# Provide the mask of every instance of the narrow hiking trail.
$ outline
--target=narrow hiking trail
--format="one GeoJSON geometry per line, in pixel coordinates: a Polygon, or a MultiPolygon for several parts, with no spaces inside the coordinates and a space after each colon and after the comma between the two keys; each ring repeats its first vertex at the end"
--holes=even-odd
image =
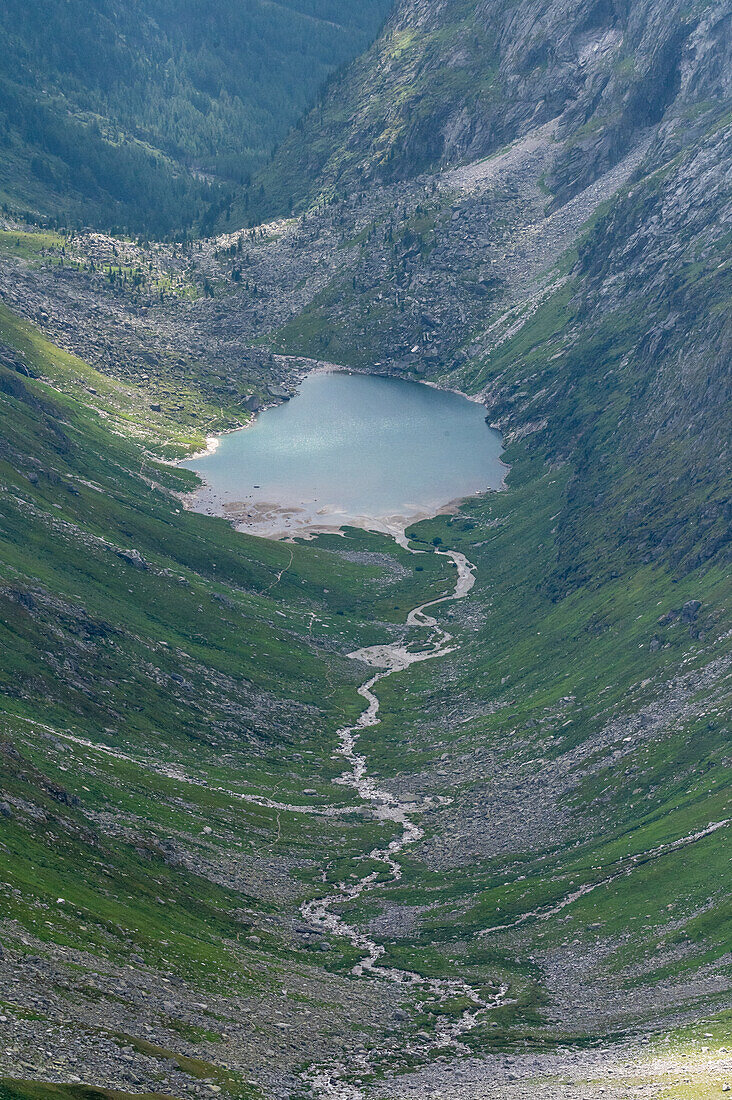
{"type": "MultiPolygon", "coordinates": [[[[424,831],[413,818],[419,811],[411,804],[403,804],[389,791],[379,787],[377,780],[369,775],[367,757],[357,749],[360,732],[379,723],[380,702],[374,690],[380,680],[409,668],[414,663],[441,657],[457,649],[452,637],[427,610],[441,603],[465,598],[474,584],[474,566],[458,551],[435,549],[435,553],[449,558],[458,570],[454,592],[424,603],[410,612],[405,625],[429,629],[432,633],[425,648],[413,651],[405,644],[386,644],[361,648],[348,656],[379,669],[357,689],[367,704],[356,724],[338,730],[338,750],[349,766],[334,782],[353,789],[370,804],[377,819],[394,824],[400,832],[385,848],[372,850],[367,859],[382,865],[354,883],[339,882],[331,894],[304,903],[300,908],[304,919],[320,931],[346,938],[363,956],[351,971],[357,977],[370,976],[406,987],[421,989],[433,1003],[443,1003],[456,998],[467,999],[472,1005],[458,1016],[440,1018],[431,1036],[423,1032],[403,1045],[404,1054],[426,1058],[439,1049],[465,1050],[460,1038],[477,1025],[483,1013],[505,1002],[507,987],[501,986],[488,998],[461,979],[432,979],[411,971],[381,965],[386,949],[337,914],[338,907],[389,881],[396,882],[403,876],[398,854],[421,838],[424,831]]],[[[365,1052],[354,1057],[348,1066],[338,1063],[311,1066],[301,1075],[313,1094],[319,1100],[361,1100],[364,1091],[344,1077],[370,1074],[376,1067],[375,1057],[365,1052]]],[[[424,552],[412,550],[404,536],[397,540],[414,554],[424,552]]]]}

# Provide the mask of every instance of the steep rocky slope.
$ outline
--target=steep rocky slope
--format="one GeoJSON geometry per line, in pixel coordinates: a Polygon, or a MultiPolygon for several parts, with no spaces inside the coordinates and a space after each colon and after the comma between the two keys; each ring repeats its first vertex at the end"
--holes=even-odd
{"type": "Polygon", "coordinates": [[[286,141],[263,179],[269,195],[268,208],[308,196],[337,194],[376,181],[403,179],[459,161],[483,158],[550,121],[558,121],[558,137],[572,140],[552,167],[547,183],[560,203],[623,158],[644,130],[707,100],[730,95],[730,13],[726,4],[685,4],[681,2],[584,0],[572,4],[463,0],[459,3],[427,3],[423,0],[407,0],[397,5],[376,45],[344,74],[324,101],[286,141]]]}

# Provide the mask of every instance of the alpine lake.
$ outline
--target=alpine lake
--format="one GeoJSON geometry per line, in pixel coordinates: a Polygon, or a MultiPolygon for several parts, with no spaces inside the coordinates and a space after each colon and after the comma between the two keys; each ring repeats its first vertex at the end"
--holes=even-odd
{"type": "Polygon", "coordinates": [[[264,410],[249,426],[214,438],[208,451],[180,464],[197,472],[205,483],[190,496],[189,508],[226,517],[244,532],[270,538],[306,537],[350,526],[400,535],[411,522],[453,509],[462,498],[500,487],[507,469],[501,461],[502,437],[486,423],[484,406],[461,395],[416,382],[343,370],[318,370],[307,375],[291,400],[264,410]]]}

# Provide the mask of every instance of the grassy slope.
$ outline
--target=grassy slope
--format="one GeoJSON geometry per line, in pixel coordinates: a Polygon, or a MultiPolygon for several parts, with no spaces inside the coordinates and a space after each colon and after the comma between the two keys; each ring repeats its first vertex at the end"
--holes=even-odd
{"type": "Polygon", "coordinates": [[[121,1091],[82,1086],[74,1086],[58,1084],[32,1082],[0,1078],[0,1100],[125,1100],[132,1095],[138,1096],[143,1100],[157,1100],[165,1094],[149,1093],[129,1093],[121,1091]]]}
{"type": "MultiPolygon", "coordinates": [[[[239,801],[238,792],[303,802],[303,788],[315,788],[314,805],[345,800],[328,780],[342,769],[331,757],[335,726],[359,712],[358,671],[342,655],[362,641],[384,639],[389,621],[401,622],[409,607],[444,587],[448,574],[438,558],[421,564],[379,538],[357,538],[358,549],[385,551],[405,566],[397,595],[374,566],[354,566],[339,556],[342,540],[325,540],[322,549],[283,545],[239,536],[226,524],[185,512],[170,491],[191,487],[192,475],[163,464],[131,437],[136,417],[122,422],[118,387],[49,345],[34,329],[3,315],[3,339],[21,355],[24,373],[0,367],[0,540],[0,661],[3,702],[0,766],[2,797],[8,812],[0,824],[3,942],[25,955],[24,932],[36,943],[72,947],[121,966],[132,952],[206,990],[266,990],[283,959],[306,961],[278,932],[263,933],[243,964],[233,945],[274,908],[257,887],[228,885],[214,869],[230,857],[245,867],[285,853],[302,865],[290,884],[295,897],[305,897],[333,833],[329,822],[239,801]],[[94,384],[96,409],[68,394],[70,369],[94,384]],[[193,853],[193,864],[170,861],[169,838],[193,853]],[[119,549],[139,551],[147,568],[117,555],[119,549]]],[[[349,818],[340,847],[343,863],[372,846],[381,828],[365,818],[349,818]]],[[[185,434],[174,440],[145,426],[147,446],[166,450],[188,443],[185,434]]],[[[333,952],[328,965],[339,967],[340,952],[333,952]]]]}
{"type": "MultiPolygon", "coordinates": [[[[516,447],[508,493],[470,508],[470,520],[437,521],[419,529],[420,537],[436,537],[464,551],[478,565],[477,628],[467,623],[459,658],[447,670],[416,666],[400,686],[384,684],[384,727],[368,746],[384,771],[401,774],[406,753],[424,770],[446,751],[451,760],[479,753],[488,771],[459,780],[440,779],[438,788],[470,806],[474,796],[496,806],[531,773],[532,761],[543,760],[549,785],[554,765],[587,747],[587,755],[567,764],[570,783],[555,799],[571,821],[564,840],[539,820],[523,830],[520,819],[538,793],[530,784],[514,804],[518,820],[508,825],[508,837],[520,836],[506,854],[487,859],[467,841],[455,870],[427,871],[417,852],[391,901],[433,906],[421,922],[420,936],[394,945],[391,958],[420,958],[420,947],[437,968],[451,969],[456,956],[469,974],[472,967],[567,945],[567,919],[580,944],[574,954],[590,959],[595,941],[609,945],[603,965],[610,973],[635,964],[651,967],[636,982],[683,974],[689,981],[686,1005],[681,991],[675,1008],[689,1007],[694,998],[692,977],[698,967],[724,957],[731,932],[724,888],[729,846],[729,829],[721,829],[697,844],[646,859],[641,855],[726,819],[729,814],[728,714],[731,688],[728,677],[711,692],[700,676],[707,665],[727,652],[729,578],[721,568],[697,569],[679,578],[664,565],[642,566],[553,602],[541,588],[556,553],[556,520],[566,498],[566,473],[542,472],[516,447]],[[636,713],[661,702],[681,670],[700,681],[687,715],[672,700],[669,721],[639,732],[636,713]],[[480,929],[510,922],[530,911],[546,912],[582,886],[596,883],[625,870],[631,871],[544,921],[528,920],[517,936],[475,938],[480,929]],[[660,615],[694,597],[702,601],[701,619],[691,629],[678,622],[664,632],[660,649],[650,649],[660,615]],[[609,750],[598,736],[611,722],[619,723],[609,750]],[[419,733],[425,721],[439,736],[439,747],[419,733]],[[681,958],[673,958],[673,946],[688,947],[681,958]],[[572,776],[581,759],[589,771],[572,776]],[[499,782],[504,769],[512,782],[499,782]]],[[[439,842],[426,853],[429,863],[441,852],[439,842]]],[[[587,991],[597,977],[588,961],[587,991]]],[[[492,1032],[491,1042],[504,1041],[504,1032],[492,1032]]]]}

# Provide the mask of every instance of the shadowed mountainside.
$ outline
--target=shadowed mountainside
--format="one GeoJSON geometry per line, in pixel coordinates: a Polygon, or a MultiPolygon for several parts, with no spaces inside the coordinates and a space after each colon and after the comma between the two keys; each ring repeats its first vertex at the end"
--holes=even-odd
{"type": "Polygon", "coordinates": [[[58,219],[61,224],[91,225],[155,237],[185,232],[213,220],[270,155],[277,141],[313,100],[325,78],[370,43],[388,9],[388,0],[336,4],[331,0],[287,0],[283,3],[171,3],[166,0],[72,0],[28,3],[9,0],[0,9],[0,41],[3,57],[0,79],[0,199],[12,208],[58,219]]]}

